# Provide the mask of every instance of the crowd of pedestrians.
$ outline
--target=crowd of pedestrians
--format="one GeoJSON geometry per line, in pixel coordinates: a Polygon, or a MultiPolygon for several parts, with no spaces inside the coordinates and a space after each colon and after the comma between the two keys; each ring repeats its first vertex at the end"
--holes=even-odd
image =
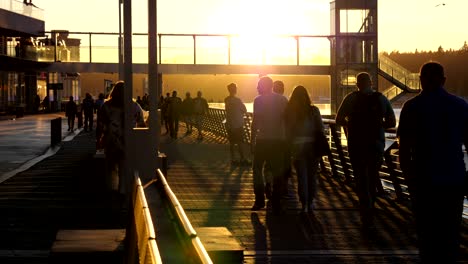
{"type": "MultiPolygon", "coordinates": [[[[443,66],[439,63],[431,62],[423,65],[420,71],[421,93],[405,103],[402,109],[397,132],[401,168],[409,188],[413,213],[415,217],[421,259],[423,263],[455,263],[459,246],[464,196],[468,194],[468,177],[464,161],[463,145],[468,149],[468,104],[462,99],[448,93],[444,88],[445,78],[443,66]]],[[[224,123],[228,135],[231,164],[252,166],[254,194],[255,198],[251,211],[263,210],[269,201],[273,215],[283,214],[282,202],[293,168],[297,177],[297,194],[304,214],[314,212],[320,159],[330,152],[320,111],[311,101],[306,87],[299,85],[295,87],[289,99],[284,95],[284,82],[274,81],[269,76],[262,76],[257,83],[257,95],[254,100],[250,135],[246,134],[245,127],[247,108],[237,95],[238,89],[236,82],[227,85],[228,96],[224,99],[226,116],[224,123]],[[246,139],[250,136],[252,161],[248,161],[246,139]]],[[[336,114],[335,123],[342,127],[345,133],[358,199],[362,227],[368,230],[374,228],[375,204],[379,182],[379,171],[382,164],[385,145],[385,129],[396,127],[395,114],[389,101],[384,95],[374,90],[371,76],[363,71],[356,76],[356,90],[345,96],[336,114]]],[[[84,131],[93,130],[93,113],[98,112],[97,138],[109,157],[109,168],[121,171],[124,158],[122,129],[123,106],[123,82],[118,82],[105,102],[103,93],[95,102],[90,94],[86,94],[81,105],[85,115],[84,131]]],[[[180,121],[185,122],[185,135],[190,135],[194,126],[198,131],[197,140],[203,140],[203,123],[208,111],[208,103],[199,90],[195,98],[187,91],[183,100],[173,91],[160,98],[158,107],[161,111],[161,124],[172,139],[177,139],[180,121]]],[[[138,98],[132,105],[133,126],[144,126],[142,106],[145,100],[138,98]]],[[[74,130],[74,120],[78,110],[72,95],[65,108],[70,132],[74,130]]],[[[120,192],[128,198],[129,188],[128,179],[120,177],[120,192]]]]}
{"type": "Polygon", "coordinates": [[[178,138],[179,124],[180,120],[184,122],[186,128],[185,135],[192,134],[194,126],[197,130],[197,140],[203,140],[203,121],[207,113],[209,108],[207,100],[202,96],[202,92],[198,90],[196,98],[192,98],[190,92],[186,93],[184,100],[177,96],[178,92],[174,90],[171,97],[170,93],[166,93],[166,97],[160,97],[158,108],[161,110],[161,126],[164,126],[165,130],[165,134],[169,134],[171,138],[175,140],[178,138]]]}

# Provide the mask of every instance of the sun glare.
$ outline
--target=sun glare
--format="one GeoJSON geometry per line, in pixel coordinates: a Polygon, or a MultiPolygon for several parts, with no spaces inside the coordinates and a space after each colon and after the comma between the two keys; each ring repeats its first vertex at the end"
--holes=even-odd
{"type": "Polygon", "coordinates": [[[257,0],[255,1],[240,1],[235,5],[231,5],[230,8],[233,15],[233,19],[225,19],[223,27],[228,30],[235,36],[231,38],[233,57],[238,59],[233,63],[252,64],[287,64],[295,62],[296,48],[295,40],[293,37],[285,38],[279,36],[292,35],[303,35],[312,31],[310,23],[300,14],[307,13],[306,9],[311,8],[305,0],[297,0],[293,3],[282,1],[277,1],[257,0]]]}

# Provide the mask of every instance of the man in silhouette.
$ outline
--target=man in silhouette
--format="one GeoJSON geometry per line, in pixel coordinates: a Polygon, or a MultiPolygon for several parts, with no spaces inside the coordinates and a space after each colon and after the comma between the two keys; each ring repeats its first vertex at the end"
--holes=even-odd
{"type": "Polygon", "coordinates": [[[269,76],[263,76],[258,82],[257,88],[259,95],[254,99],[252,124],[251,133],[252,148],[254,156],[253,161],[253,170],[254,186],[255,202],[252,208],[253,212],[265,207],[265,189],[264,176],[262,171],[265,163],[270,163],[273,181],[272,202],[273,214],[280,214],[282,210],[280,202],[284,181],[284,152],[285,140],[284,111],[288,102],[285,97],[273,92],[273,81],[269,76]]]}
{"type": "Polygon", "coordinates": [[[359,200],[359,207],[361,219],[364,228],[373,227],[374,204],[376,197],[377,182],[379,179],[379,171],[383,158],[385,143],[385,138],[384,129],[394,127],[396,123],[394,112],[387,98],[380,93],[373,90],[371,78],[368,73],[363,72],[358,74],[356,78],[358,91],[354,91],[345,97],[340,107],[336,116],[336,124],[344,127],[348,142],[348,150],[356,184],[356,190],[359,200]]]}
{"type": "Polygon", "coordinates": [[[463,143],[468,148],[468,104],[462,99],[448,93],[444,88],[445,79],[443,66],[435,62],[429,62],[422,66],[420,72],[420,79],[422,91],[419,95],[405,103],[402,109],[397,133],[400,147],[399,151],[400,163],[408,185],[411,197],[413,213],[415,217],[421,261],[425,263],[455,263],[459,245],[460,228],[462,221],[463,201],[467,191],[466,165],[464,163],[463,143]]]}

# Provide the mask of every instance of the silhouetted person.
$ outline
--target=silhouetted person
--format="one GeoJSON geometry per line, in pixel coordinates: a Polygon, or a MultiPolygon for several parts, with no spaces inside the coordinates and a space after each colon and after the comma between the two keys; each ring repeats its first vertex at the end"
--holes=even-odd
{"type": "Polygon", "coordinates": [[[280,201],[282,190],[284,183],[284,156],[285,140],[284,113],[288,100],[283,96],[272,92],[273,82],[270,77],[264,76],[258,82],[257,88],[259,95],[254,99],[252,127],[251,134],[252,148],[254,156],[253,161],[253,174],[255,202],[251,209],[255,211],[265,207],[265,188],[263,170],[265,162],[270,162],[273,181],[272,200],[272,208],[274,214],[280,214],[282,210],[280,201]]]}
{"type": "Polygon", "coordinates": [[[15,48],[15,56],[17,57],[21,57],[21,46],[19,41],[17,41],[15,48]]]}
{"type": "Polygon", "coordinates": [[[162,99],[163,101],[161,107],[162,122],[163,121],[164,121],[165,131],[166,129],[165,134],[167,134],[170,132],[169,123],[169,115],[168,111],[170,99],[170,93],[166,93],[166,97],[162,99]]]}
{"type": "Polygon", "coordinates": [[[468,193],[467,188],[466,164],[464,162],[463,143],[468,150],[468,104],[462,99],[448,93],[444,87],[445,79],[443,66],[436,62],[429,62],[422,66],[420,72],[420,79],[422,91],[418,96],[407,101],[402,108],[397,135],[399,139],[399,150],[400,164],[408,184],[412,203],[412,208],[416,222],[421,262],[426,263],[455,263],[459,247],[460,226],[462,222],[462,216],[464,195],[468,193]]]}
{"type": "MultiPolygon", "coordinates": [[[[284,156],[284,167],[285,165],[284,174],[285,182],[283,192],[283,196],[289,196],[288,192],[289,180],[292,174],[291,158],[291,154],[288,143],[285,147],[284,156]]],[[[284,84],[281,80],[277,80],[273,82],[273,92],[281,95],[284,96],[284,84]]],[[[269,170],[271,166],[267,163],[264,169],[269,170]]],[[[288,99],[286,96],[284,98],[288,99]]]]}
{"type": "Polygon", "coordinates": [[[186,92],[186,96],[182,102],[182,111],[183,119],[186,125],[186,135],[188,135],[192,133],[193,122],[194,104],[193,99],[191,96],[190,92],[186,92]]]}
{"type": "Polygon", "coordinates": [[[178,97],[177,96],[177,91],[173,91],[172,94],[172,98],[171,96],[168,100],[168,104],[167,111],[169,126],[169,130],[171,138],[176,139],[177,139],[178,130],[179,126],[179,120],[181,108],[182,100],[178,97]]]}
{"type": "Polygon", "coordinates": [[[98,95],[98,99],[95,100],[94,108],[96,113],[96,147],[97,149],[101,149],[104,147],[100,144],[103,142],[100,142],[100,136],[102,133],[101,128],[102,130],[102,125],[99,124],[99,121],[103,119],[101,117],[100,119],[102,105],[103,105],[105,101],[104,102],[105,97],[103,93],[101,93],[98,95]]]}
{"type": "Polygon", "coordinates": [[[288,103],[285,113],[286,135],[289,144],[298,181],[298,193],[302,206],[302,212],[311,212],[314,208],[314,201],[317,191],[317,176],[319,172],[318,168],[321,155],[317,150],[316,144],[318,144],[319,139],[319,135],[323,134],[323,125],[321,115],[319,109],[311,104],[310,98],[306,89],[302,86],[297,86],[294,90],[288,103]]]}
{"type": "Polygon", "coordinates": [[[226,122],[225,124],[230,144],[230,150],[231,164],[234,165],[238,164],[243,165],[248,165],[249,163],[245,157],[243,147],[244,121],[244,116],[247,112],[246,107],[240,98],[236,97],[237,89],[237,85],[234,83],[230,83],[227,87],[229,94],[224,100],[225,105],[226,117],[226,122]],[[239,155],[239,160],[235,160],[235,147],[239,155]]]}
{"type": "Polygon", "coordinates": [[[49,112],[50,104],[49,96],[47,95],[46,95],[43,100],[42,103],[44,110],[44,112],[49,112]]]}
{"type": "Polygon", "coordinates": [[[376,197],[377,180],[379,181],[379,171],[383,158],[385,143],[385,137],[384,130],[395,126],[396,122],[394,112],[387,98],[380,93],[373,90],[370,75],[364,72],[356,76],[358,90],[351,93],[346,96],[340,106],[336,118],[336,124],[344,127],[347,136],[348,144],[348,151],[356,183],[356,189],[359,200],[359,206],[361,221],[364,227],[372,227],[374,219],[374,204],[376,197]]]}
{"type": "Polygon", "coordinates": [[[68,119],[68,131],[73,131],[74,129],[74,124],[75,118],[77,111],[77,106],[75,102],[74,101],[74,97],[72,96],[69,97],[69,103],[68,101],[65,107],[65,112],[66,116],[68,119]]]}
{"type": "Polygon", "coordinates": [[[108,98],[101,108],[98,123],[102,127],[97,129],[103,133],[99,137],[102,143],[106,157],[106,173],[112,173],[117,171],[119,180],[119,191],[123,202],[122,206],[126,207],[130,200],[131,187],[133,174],[125,172],[124,161],[126,159],[124,129],[125,115],[131,116],[132,123],[128,125],[132,128],[135,127],[144,127],[143,111],[139,105],[131,99],[130,108],[124,112],[124,81],[120,81],[115,84],[110,93],[108,98]]]}
{"type": "Polygon", "coordinates": [[[202,93],[203,92],[199,91],[197,93],[197,97],[193,99],[194,107],[194,116],[193,114],[195,125],[198,131],[198,134],[197,139],[202,141],[203,137],[203,132],[202,134],[203,126],[203,121],[204,117],[208,112],[209,107],[206,99],[202,97],[202,93]]]}
{"type": "Polygon", "coordinates": [[[86,93],[85,97],[82,102],[82,111],[84,115],[84,130],[87,131],[92,131],[93,129],[93,116],[95,107],[93,98],[92,98],[91,94],[87,93],[86,93]]]}

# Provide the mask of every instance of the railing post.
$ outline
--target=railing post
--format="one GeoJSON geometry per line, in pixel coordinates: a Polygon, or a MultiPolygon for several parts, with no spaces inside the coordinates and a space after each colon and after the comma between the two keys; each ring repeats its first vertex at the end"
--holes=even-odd
{"type": "Polygon", "coordinates": [[[343,171],[345,175],[346,181],[350,182],[351,180],[348,164],[346,161],[345,157],[341,143],[341,139],[338,135],[337,131],[337,127],[340,127],[335,124],[330,124],[330,129],[332,136],[333,141],[335,142],[335,146],[337,150],[341,164],[343,168],[343,171]]]}
{"type": "Polygon", "coordinates": [[[92,34],[90,32],[89,35],[89,62],[92,63],[92,42],[91,38],[92,34]]]}
{"type": "Polygon", "coordinates": [[[159,46],[159,57],[158,55],[159,64],[161,64],[162,49],[161,45],[162,41],[162,37],[161,34],[158,34],[159,46]]]}
{"type": "Polygon", "coordinates": [[[194,51],[194,64],[196,64],[196,35],[192,35],[193,39],[194,49],[193,53],[194,51]]]}
{"type": "Polygon", "coordinates": [[[392,160],[391,155],[391,151],[392,149],[396,149],[398,148],[398,144],[396,141],[392,143],[392,145],[385,151],[384,156],[385,162],[389,171],[390,178],[392,182],[398,200],[404,200],[404,197],[400,183],[398,181],[397,176],[396,167],[392,160]]]}
{"type": "Polygon", "coordinates": [[[296,63],[298,67],[300,63],[300,48],[299,37],[297,36],[294,37],[296,41],[296,63]]]}
{"type": "Polygon", "coordinates": [[[231,37],[229,34],[228,39],[228,65],[232,64],[231,63],[231,37]]]}

